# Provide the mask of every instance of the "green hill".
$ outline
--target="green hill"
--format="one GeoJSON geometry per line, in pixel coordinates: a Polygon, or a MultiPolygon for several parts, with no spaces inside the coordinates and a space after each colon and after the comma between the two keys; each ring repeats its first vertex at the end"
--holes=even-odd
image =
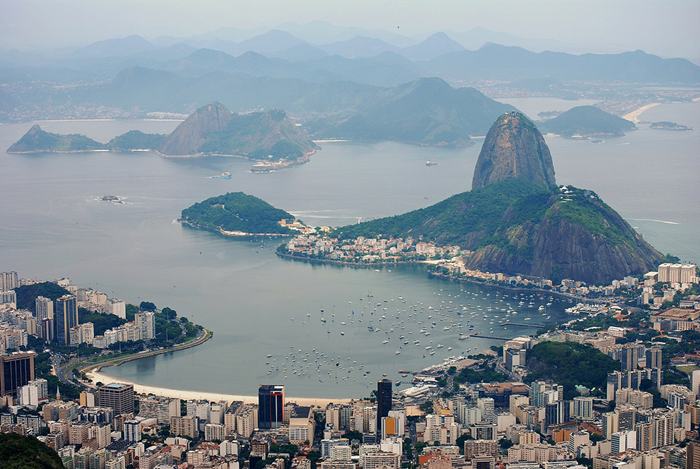
{"type": "Polygon", "coordinates": [[[577,106],[550,120],[539,123],[539,127],[544,131],[553,133],[569,137],[577,135],[584,136],[622,136],[628,131],[637,129],[634,123],[604,111],[594,106],[577,106]]]}
{"type": "Polygon", "coordinates": [[[551,191],[522,180],[511,179],[489,185],[482,189],[453,196],[432,206],[403,214],[339,228],[335,233],[342,238],[387,236],[418,237],[444,245],[458,245],[472,252],[465,257],[465,263],[470,267],[485,271],[529,275],[557,280],[568,278],[599,284],[630,275],[643,273],[653,269],[661,256],[636,233],[633,228],[593,192],[572,187],[551,191]]]}
{"type": "Polygon", "coordinates": [[[52,133],[45,131],[38,125],[33,125],[28,132],[15,143],[7,149],[8,153],[31,153],[54,152],[77,152],[101,150],[107,149],[105,145],[80,134],[71,134],[63,135],[52,133]]]}
{"type": "Polygon", "coordinates": [[[3,469],[63,469],[63,464],[57,453],[32,436],[25,437],[15,434],[7,433],[9,434],[0,434],[0,467],[3,469]]]}
{"type": "Polygon", "coordinates": [[[43,282],[34,284],[21,286],[15,289],[15,291],[17,298],[17,307],[21,309],[27,309],[35,312],[35,301],[38,296],[42,296],[49,299],[54,300],[64,295],[70,294],[70,292],[57,284],[52,282],[43,282]]]}
{"type": "Polygon", "coordinates": [[[159,148],[162,144],[166,136],[162,134],[149,134],[136,130],[132,130],[111,139],[107,144],[107,145],[111,150],[122,151],[147,150],[159,148]]]}
{"type": "Polygon", "coordinates": [[[283,210],[278,209],[257,197],[240,192],[235,192],[213,197],[194,204],[182,211],[181,221],[189,226],[221,234],[221,230],[238,232],[250,234],[289,234],[293,231],[279,225],[280,219],[292,220],[296,217],[283,210]]]}
{"type": "Polygon", "coordinates": [[[628,275],[639,275],[654,269],[661,260],[661,254],[643,240],[637,232],[592,191],[557,185],[550,152],[537,127],[519,112],[509,112],[500,116],[492,126],[485,139],[477,162],[472,184],[474,190],[456,195],[434,205],[404,214],[339,228],[335,235],[346,238],[386,236],[422,238],[443,245],[457,245],[470,252],[464,256],[465,266],[483,271],[534,276],[554,280],[573,279],[595,284],[604,284],[628,275]]]}
{"type": "Polygon", "coordinates": [[[575,395],[575,385],[581,385],[591,388],[605,389],[607,374],[612,371],[619,369],[619,363],[590,345],[564,342],[543,342],[534,346],[527,354],[528,381],[549,380],[564,386],[565,399],[572,399],[575,395]]]}

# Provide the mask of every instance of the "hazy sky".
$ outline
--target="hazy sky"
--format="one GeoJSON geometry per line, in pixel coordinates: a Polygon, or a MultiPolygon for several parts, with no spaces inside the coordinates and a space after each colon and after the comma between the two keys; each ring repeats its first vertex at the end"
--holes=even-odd
{"type": "Polygon", "coordinates": [[[269,28],[287,22],[303,23],[315,20],[322,20],[342,25],[395,31],[398,25],[402,34],[418,35],[441,30],[463,31],[479,27],[529,38],[555,39],[560,45],[581,50],[602,51],[639,48],[666,56],[683,56],[697,60],[700,56],[700,0],[381,0],[28,0],[0,0],[0,48],[19,48],[58,47],[83,44],[105,38],[135,34],[151,38],[159,36],[189,36],[227,27],[247,29],[269,28]]]}

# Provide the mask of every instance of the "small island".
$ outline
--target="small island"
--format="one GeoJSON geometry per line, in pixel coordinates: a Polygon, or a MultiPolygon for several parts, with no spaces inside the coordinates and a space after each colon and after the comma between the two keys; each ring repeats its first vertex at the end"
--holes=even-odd
{"type": "Polygon", "coordinates": [[[629,121],[602,110],[594,106],[587,105],[585,106],[577,106],[551,119],[538,123],[538,125],[542,131],[557,134],[569,138],[610,137],[617,137],[625,135],[625,133],[636,129],[635,124],[629,121]]]}
{"type": "Polygon", "coordinates": [[[689,131],[694,130],[690,127],[685,125],[670,121],[659,121],[657,122],[653,122],[649,125],[651,129],[659,130],[676,131],[689,131]]]}
{"type": "Polygon", "coordinates": [[[305,226],[292,215],[286,211],[276,208],[259,198],[240,192],[234,192],[206,199],[183,210],[180,219],[181,223],[192,228],[213,232],[223,236],[230,237],[270,236],[287,236],[303,230],[305,226]]]}

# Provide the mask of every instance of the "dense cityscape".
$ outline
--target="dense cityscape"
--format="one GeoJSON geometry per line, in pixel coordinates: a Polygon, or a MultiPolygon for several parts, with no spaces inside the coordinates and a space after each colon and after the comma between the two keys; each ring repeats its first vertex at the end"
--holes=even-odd
{"type": "Polygon", "coordinates": [[[611,286],[626,301],[574,307],[575,318],[530,337],[516,337],[481,352],[409,373],[414,385],[397,392],[389,379],[380,380],[371,396],[300,406],[286,396],[285,383],[260,385],[256,401],[207,401],[137,393],[131,383],[92,382],[84,370],[121,354],[120,344],[128,345],[132,354],[172,346],[160,340],[163,315],[172,310],[144,302],[138,308],[89,288],[78,288],[65,278],[50,283],[20,278],[16,272],[0,273],[0,342],[2,346],[0,390],[5,408],[0,415],[1,432],[34,436],[59,454],[64,467],[137,468],[149,469],[176,466],[200,468],[251,468],[398,469],[402,467],[489,469],[500,465],[515,469],[552,468],[627,468],[694,467],[700,448],[693,440],[700,423],[700,354],[700,293],[696,266],[666,263],[641,278],[628,278],[611,286]],[[64,361],[74,368],[67,376],[64,361]]]}

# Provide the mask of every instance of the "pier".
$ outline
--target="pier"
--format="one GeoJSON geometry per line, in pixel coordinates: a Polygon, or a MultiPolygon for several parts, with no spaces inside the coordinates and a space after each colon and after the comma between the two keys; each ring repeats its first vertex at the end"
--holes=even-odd
{"type": "Polygon", "coordinates": [[[511,339],[509,338],[500,337],[487,335],[477,334],[470,334],[470,337],[478,338],[482,338],[489,339],[507,341],[511,339]]]}
{"type": "Polygon", "coordinates": [[[545,324],[535,323],[521,323],[509,322],[505,322],[500,324],[502,326],[509,326],[530,327],[543,327],[547,326],[545,324]]]}

